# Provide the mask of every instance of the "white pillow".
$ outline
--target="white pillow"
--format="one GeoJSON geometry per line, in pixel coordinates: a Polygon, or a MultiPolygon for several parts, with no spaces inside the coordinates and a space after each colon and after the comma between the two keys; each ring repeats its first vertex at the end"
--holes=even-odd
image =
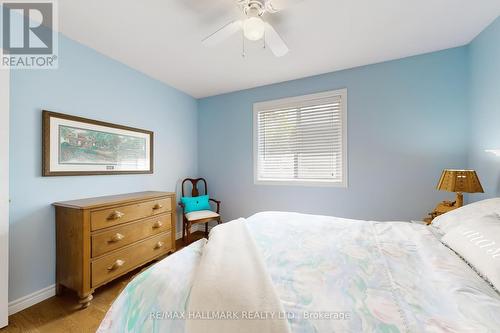
{"type": "Polygon", "coordinates": [[[443,236],[441,241],[463,258],[482,276],[492,284],[498,292],[500,289],[500,215],[496,214],[491,214],[476,219],[470,220],[453,229],[443,236]]]}
{"type": "Polygon", "coordinates": [[[445,233],[467,221],[472,219],[476,219],[489,214],[495,213],[500,214],[500,198],[493,198],[472,203],[436,217],[432,222],[432,226],[438,229],[441,233],[445,233]]]}

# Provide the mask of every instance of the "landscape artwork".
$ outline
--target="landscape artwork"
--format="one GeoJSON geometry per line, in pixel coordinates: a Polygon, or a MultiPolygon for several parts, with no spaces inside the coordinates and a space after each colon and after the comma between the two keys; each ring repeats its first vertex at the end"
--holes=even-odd
{"type": "Polygon", "coordinates": [[[120,135],[98,131],[77,128],[61,125],[59,128],[59,163],[64,164],[100,164],[109,165],[145,163],[146,159],[146,139],[139,137],[120,135]]]}
{"type": "Polygon", "coordinates": [[[43,120],[43,155],[42,176],[71,176],[117,174],[136,174],[153,173],[153,132],[146,130],[58,113],[43,110],[42,116],[43,120]]]}

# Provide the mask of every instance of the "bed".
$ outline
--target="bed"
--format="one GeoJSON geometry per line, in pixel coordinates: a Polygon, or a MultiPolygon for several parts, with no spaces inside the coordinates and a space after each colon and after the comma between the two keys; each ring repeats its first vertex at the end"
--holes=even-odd
{"type": "Polygon", "coordinates": [[[230,326],[224,326],[228,318],[201,318],[209,320],[193,320],[189,309],[203,287],[210,290],[198,298],[208,302],[231,295],[232,311],[248,300],[262,302],[262,295],[251,295],[257,290],[267,290],[266,294],[273,294],[279,304],[274,304],[272,299],[265,303],[280,313],[278,321],[285,326],[272,328],[264,317],[245,321],[237,317],[231,319],[239,325],[239,332],[456,332],[500,332],[500,294],[462,259],[440,241],[442,236],[436,228],[408,222],[373,222],[285,212],[264,212],[215,227],[211,232],[209,240],[202,239],[159,262],[133,279],[115,301],[100,326],[98,332],[231,332],[230,326]],[[227,276],[235,273],[234,279],[243,279],[244,283],[238,287],[224,280],[227,276]],[[250,234],[249,247],[238,252],[234,244],[242,244],[250,234]],[[210,271],[204,275],[204,262],[211,252],[210,271]],[[200,286],[213,278],[224,285],[200,286]],[[243,238],[229,236],[240,232],[243,238]],[[245,266],[254,267],[245,272],[245,266]]]}

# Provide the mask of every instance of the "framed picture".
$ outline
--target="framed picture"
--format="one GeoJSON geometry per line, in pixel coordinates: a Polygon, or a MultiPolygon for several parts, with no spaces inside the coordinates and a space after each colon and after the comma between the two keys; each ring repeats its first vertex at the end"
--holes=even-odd
{"type": "Polygon", "coordinates": [[[99,175],[114,174],[142,174],[153,173],[153,132],[84,118],[52,112],[44,110],[42,114],[43,122],[43,176],[99,175]]]}

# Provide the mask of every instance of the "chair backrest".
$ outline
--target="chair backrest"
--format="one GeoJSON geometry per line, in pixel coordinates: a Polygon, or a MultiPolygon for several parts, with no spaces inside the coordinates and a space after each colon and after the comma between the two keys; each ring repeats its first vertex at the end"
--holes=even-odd
{"type": "Polygon", "coordinates": [[[196,178],[198,179],[187,178],[182,181],[182,195],[184,198],[185,194],[185,184],[186,182],[190,182],[192,186],[191,195],[192,197],[196,197],[200,195],[200,191],[198,189],[198,184],[199,182],[203,182],[204,186],[204,195],[208,194],[207,185],[207,181],[203,178],[196,178]]]}

